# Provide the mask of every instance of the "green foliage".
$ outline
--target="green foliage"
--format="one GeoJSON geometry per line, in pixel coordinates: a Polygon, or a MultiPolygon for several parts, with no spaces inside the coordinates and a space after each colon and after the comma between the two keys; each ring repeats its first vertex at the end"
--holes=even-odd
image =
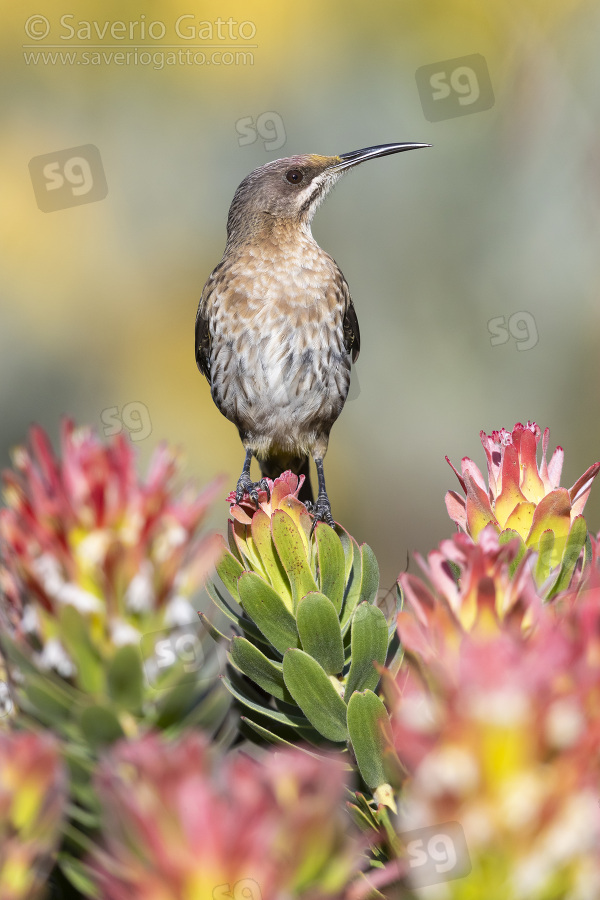
{"type": "Polygon", "coordinates": [[[302,504],[289,495],[268,513],[263,509],[256,510],[244,522],[234,521],[229,529],[229,545],[216,569],[222,583],[209,585],[210,596],[234,626],[235,636],[229,641],[228,676],[223,682],[244,709],[243,733],[259,743],[306,742],[317,750],[345,746],[357,760],[365,785],[374,792],[389,780],[383,757],[390,754],[389,728],[382,728],[382,715],[389,726],[389,718],[383,702],[375,695],[380,676],[378,668],[390,660],[397,648],[395,633],[395,610],[390,611],[389,622],[376,604],[380,574],[375,556],[367,545],[360,545],[340,527],[335,530],[320,522],[314,530],[302,504]]]}

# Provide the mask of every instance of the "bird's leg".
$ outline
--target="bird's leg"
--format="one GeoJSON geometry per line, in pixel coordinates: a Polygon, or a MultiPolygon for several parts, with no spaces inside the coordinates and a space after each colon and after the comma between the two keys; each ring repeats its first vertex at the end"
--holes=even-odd
{"type": "Polygon", "coordinates": [[[270,493],[267,480],[264,478],[257,482],[253,482],[250,477],[250,468],[252,457],[252,450],[248,449],[246,455],[242,472],[238,480],[236,488],[236,501],[239,505],[243,499],[246,492],[254,502],[259,509],[258,490],[265,490],[270,500],[270,493]]]}
{"type": "Polygon", "coordinates": [[[318,478],[318,494],[316,503],[307,503],[306,505],[308,510],[314,518],[312,530],[314,531],[317,522],[321,521],[325,522],[333,528],[335,528],[335,523],[332,515],[330,502],[326,490],[323,463],[322,458],[316,458],[315,462],[318,478]]]}

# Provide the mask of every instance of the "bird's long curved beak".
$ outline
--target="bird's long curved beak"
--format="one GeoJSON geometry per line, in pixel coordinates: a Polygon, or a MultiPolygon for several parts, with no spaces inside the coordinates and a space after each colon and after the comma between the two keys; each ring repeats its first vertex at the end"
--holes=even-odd
{"type": "Polygon", "coordinates": [[[423,143],[391,143],[389,144],[379,145],[345,153],[339,155],[340,162],[334,164],[330,169],[334,171],[341,171],[355,166],[367,160],[376,158],[409,150],[433,146],[431,144],[423,143]]]}

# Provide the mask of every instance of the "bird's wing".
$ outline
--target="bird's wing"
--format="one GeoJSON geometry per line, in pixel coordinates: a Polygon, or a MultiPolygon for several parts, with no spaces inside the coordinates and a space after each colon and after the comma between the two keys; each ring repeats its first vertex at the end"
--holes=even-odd
{"type": "Polygon", "coordinates": [[[348,284],[342,276],[342,290],[344,297],[345,305],[345,309],[343,321],[344,343],[347,352],[352,354],[352,362],[355,363],[358,358],[360,350],[360,330],[357,315],[351,298],[348,284]]]}
{"type": "Polygon", "coordinates": [[[209,279],[202,293],[197,312],[195,327],[195,357],[198,368],[202,374],[206,377],[210,384],[211,380],[210,365],[210,355],[211,351],[210,340],[210,332],[208,314],[208,298],[213,288],[212,279],[209,279]]]}

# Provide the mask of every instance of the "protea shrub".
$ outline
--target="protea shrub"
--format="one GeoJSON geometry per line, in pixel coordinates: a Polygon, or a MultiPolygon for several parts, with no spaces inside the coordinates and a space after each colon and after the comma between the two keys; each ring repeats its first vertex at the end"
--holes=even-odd
{"type": "Polygon", "coordinates": [[[55,456],[45,432],[33,427],[28,446],[16,449],[13,469],[4,473],[5,507],[0,513],[1,646],[7,679],[19,722],[41,725],[60,736],[71,774],[70,845],[74,855],[86,847],[85,837],[97,822],[97,799],[89,781],[99,749],[116,740],[152,729],[177,731],[195,724],[213,732],[222,725],[229,705],[228,696],[218,682],[213,642],[203,634],[190,601],[221,553],[218,536],[202,531],[206,514],[221,485],[213,484],[201,495],[189,484],[178,490],[174,483],[178,468],[177,455],[163,445],[155,451],[145,480],[136,476],[133,446],[121,435],[104,445],[90,428],[76,429],[70,421],[63,422],[60,455],[55,456]],[[195,641],[203,666],[189,666],[189,660],[172,652],[182,628],[195,641]]]}
{"type": "Polygon", "coordinates": [[[245,734],[260,741],[349,751],[375,801],[394,807],[393,788],[401,783],[402,773],[393,753],[382,754],[382,736],[389,723],[386,707],[376,692],[380,678],[379,665],[391,664],[398,649],[393,615],[389,623],[376,602],[379,584],[378,566],[371,548],[359,544],[341,528],[314,522],[297,496],[302,482],[289,471],[269,483],[269,491],[260,491],[258,508],[251,501],[237,504],[233,494],[227,546],[216,569],[223,585],[209,584],[208,593],[232,625],[233,637],[213,632],[217,638],[228,640],[229,672],[224,684],[244,709],[245,734]]]}

